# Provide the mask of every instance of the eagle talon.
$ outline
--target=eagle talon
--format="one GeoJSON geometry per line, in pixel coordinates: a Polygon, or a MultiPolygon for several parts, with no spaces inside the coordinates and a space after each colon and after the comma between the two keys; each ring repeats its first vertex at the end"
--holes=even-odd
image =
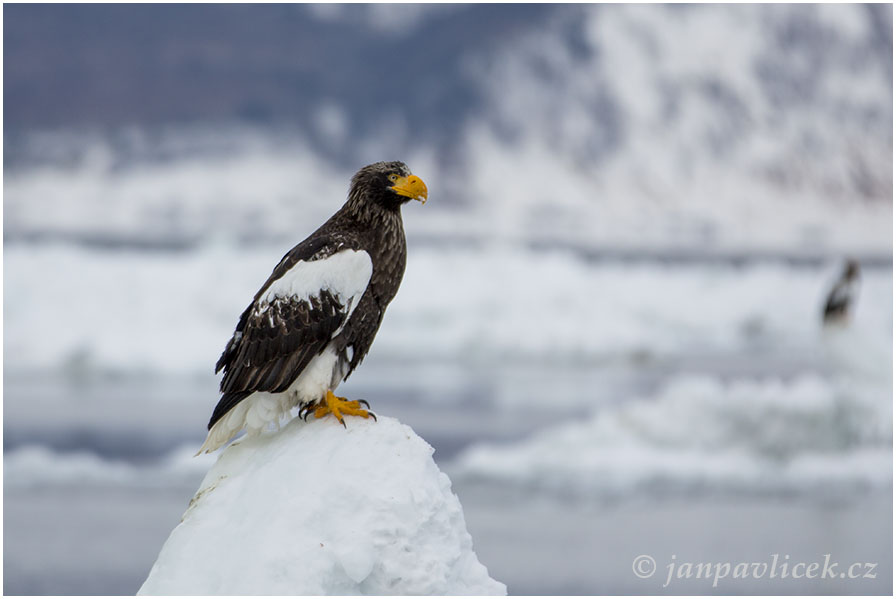
{"type": "Polygon", "coordinates": [[[300,408],[298,413],[298,417],[302,418],[306,423],[308,419],[314,408],[313,404],[305,404],[300,408]]]}
{"type": "Polygon", "coordinates": [[[374,421],[378,421],[376,416],[375,413],[368,411],[368,415],[374,419],[374,421]]]}
{"type": "MultiPolygon", "coordinates": [[[[360,408],[362,404],[369,408],[369,403],[365,400],[347,400],[346,398],[335,396],[331,390],[328,390],[323,398],[314,406],[313,411],[315,418],[322,418],[328,414],[332,414],[344,428],[348,428],[343,417],[349,415],[361,417],[367,419],[373,414],[365,409],[360,408]]],[[[372,415],[375,421],[376,415],[372,415]]]]}

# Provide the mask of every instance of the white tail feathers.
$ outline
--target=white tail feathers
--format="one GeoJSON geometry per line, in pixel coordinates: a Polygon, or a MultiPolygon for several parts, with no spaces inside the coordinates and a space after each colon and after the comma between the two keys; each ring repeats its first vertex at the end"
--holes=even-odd
{"type": "Polygon", "coordinates": [[[205,441],[195,456],[212,452],[223,446],[245,427],[248,436],[257,436],[271,427],[279,429],[281,420],[288,415],[297,402],[289,400],[290,394],[286,393],[275,394],[263,392],[259,392],[251,395],[233,407],[220,419],[211,428],[205,441]]]}

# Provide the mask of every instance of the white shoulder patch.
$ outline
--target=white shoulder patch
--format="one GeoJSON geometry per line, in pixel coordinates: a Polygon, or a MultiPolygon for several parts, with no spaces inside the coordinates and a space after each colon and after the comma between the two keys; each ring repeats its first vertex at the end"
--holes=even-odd
{"type": "Polygon", "coordinates": [[[319,296],[322,290],[328,290],[346,307],[349,315],[358,304],[358,301],[368,286],[372,273],[372,262],[368,253],[362,250],[342,250],[326,258],[309,261],[300,261],[278,279],[274,281],[259,299],[257,309],[263,312],[270,303],[277,299],[291,299],[306,300],[313,296],[319,296]]]}

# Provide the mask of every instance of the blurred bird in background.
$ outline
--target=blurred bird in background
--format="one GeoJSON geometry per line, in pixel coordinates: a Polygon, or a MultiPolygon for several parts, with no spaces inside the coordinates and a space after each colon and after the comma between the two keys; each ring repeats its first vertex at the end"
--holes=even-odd
{"type": "Polygon", "coordinates": [[[853,259],[849,259],[846,263],[841,275],[829,292],[823,310],[823,322],[825,326],[838,325],[845,326],[849,322],[853,308],[858,295],[860,280],[860,270],[859,263],[853,259]]]}

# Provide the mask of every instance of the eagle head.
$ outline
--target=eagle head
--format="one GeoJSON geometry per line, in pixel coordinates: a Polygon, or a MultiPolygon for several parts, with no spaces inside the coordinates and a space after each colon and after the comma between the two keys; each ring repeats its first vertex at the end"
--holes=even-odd
{"type": "Polygon", "coordinates": [[[349,193],[349,198],[375,203],[387,209],[397,209],[412,198],[425,203],[427,196],[427,188],[424,182],[418,177],[412,174],[409,168],[402,161],[379,162],[363,167],[353,176],[349,193]]]}

